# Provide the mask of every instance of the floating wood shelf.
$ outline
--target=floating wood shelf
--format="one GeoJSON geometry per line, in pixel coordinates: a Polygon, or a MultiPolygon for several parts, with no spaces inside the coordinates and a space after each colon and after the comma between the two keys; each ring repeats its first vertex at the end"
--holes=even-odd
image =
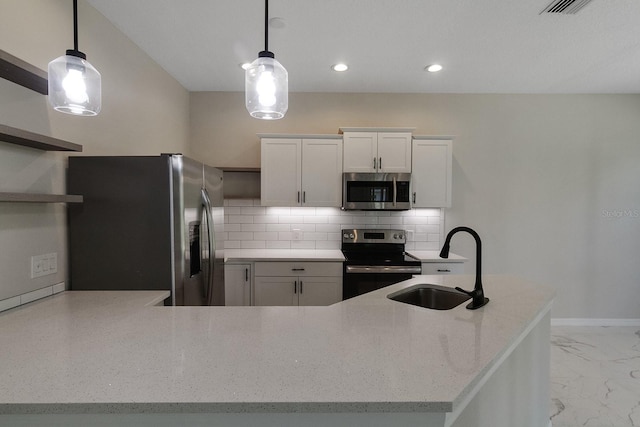
{"type": "Polygon", "coordinates": [[[83,195],[68,195],[48,194],[26,193],[14,193],[0,192],[0,202],[27,203],[83,203],[83,195]]]}
{"type": "Polygon", "coordinates": [[[4,78],[17,84],[35,91],[44,95],[48,95],[48,73],[0,49],[0,77],[4,78]]]}
{"type": "Polygon", "coordinates": [[[16,128],[0,124],[0,141],[8,142],[14,144],[38,149],[48,151],[69,151],[82,152],[83,146],[66,141],[42,135],[16,128]]]}

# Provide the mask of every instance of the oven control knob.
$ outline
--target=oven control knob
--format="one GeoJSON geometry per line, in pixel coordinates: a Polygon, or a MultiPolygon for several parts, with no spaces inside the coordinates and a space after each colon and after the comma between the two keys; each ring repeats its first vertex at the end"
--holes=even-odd
{"type": "Polygon", "coordinates": [[[356,236],[352,233],[348,235],[350,236],[349,237],[350,239],[354,239],[355,237],[356,236]]]}
{"type": "Polygon", "coordinates": [[[349,234],[348,233],[344,233],[343,236],[344,239],[348,239],[349,238],[349,234]]]}

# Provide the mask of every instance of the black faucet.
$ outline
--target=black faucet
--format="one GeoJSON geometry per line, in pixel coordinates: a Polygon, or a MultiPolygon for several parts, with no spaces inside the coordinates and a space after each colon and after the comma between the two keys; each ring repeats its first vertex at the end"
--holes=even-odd
{"type": "Polygon", "coordinates": [[[440,253],[440,258],[449,258],[450,241],[453,235],[460,231],[465,231],[472,235],[476,242],[476,276],[474,290],[472,291],[467,291],[458,287],[454,288],[472,297],[472,302],[467,305],[465,308],[473,310],[481,307],[488,303],[489,299],[485,297],[481,280],[481,241],[477,232],[468,227],[461,226],[453,229],[447,234],[444,244],[440,253]]]}

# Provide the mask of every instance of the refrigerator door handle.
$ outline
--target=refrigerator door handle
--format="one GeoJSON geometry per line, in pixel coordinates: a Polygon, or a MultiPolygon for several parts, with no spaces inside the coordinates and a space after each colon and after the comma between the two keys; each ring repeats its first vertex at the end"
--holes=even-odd
{"type": "Polygon", "coordinates": [[[201,191],[202,197],[202,202],[205,212],[205,216],[207,224],[208,246],[207,281],[204,286],[205,305],[212,305],[213,291],[214,267],[215,244],[213,226],[212,207],[209,195],[206,189],[202,187],[201,191]]]}

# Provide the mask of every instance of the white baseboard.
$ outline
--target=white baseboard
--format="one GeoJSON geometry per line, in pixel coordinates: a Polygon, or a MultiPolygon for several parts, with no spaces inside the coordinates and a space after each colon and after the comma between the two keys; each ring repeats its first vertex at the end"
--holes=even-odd
{"type": "Polygon", "coordinates": [[[584,318],[551,318],[551,326],[640,326],[640,319],[618,319],[614,318],[606,319],[584,318]]]}

